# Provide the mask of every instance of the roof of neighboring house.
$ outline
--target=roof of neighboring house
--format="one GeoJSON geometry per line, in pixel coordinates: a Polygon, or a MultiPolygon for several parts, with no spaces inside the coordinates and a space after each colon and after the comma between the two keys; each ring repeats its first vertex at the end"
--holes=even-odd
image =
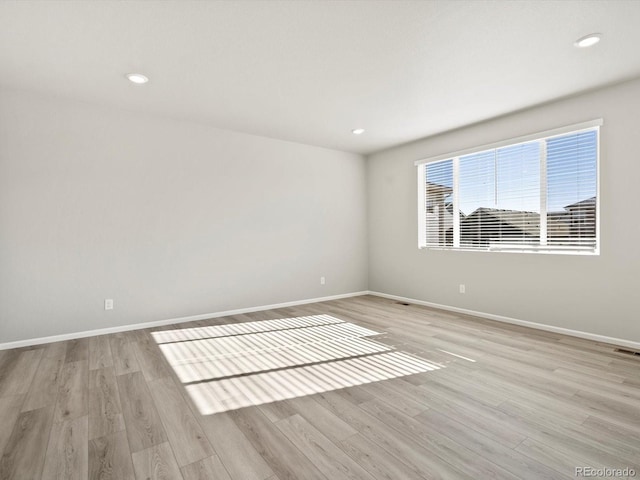
{"type": "MultiPolygon", "coordinates": [[[[449,213],[453,215],[454,211],[452,202],[444,202],[445,208],[449,213]]],[[[461,219],[466,217],[466,216],[461,210],[459,211],[460,217],[461,219]]]]}
{"type": "Polygon", "coordinates": [[[586,207],[590,206],[595,205],[596,201],[596,197],[594,196],[568,205],[563,208],[568,209],[570,209],[578,207],[578,208],[582,207],[586,207]]]}
{"type": "MultiPolygon", "coordinates": [[[[538,237],[540,234],[540,215],[536,212],[531,212],[514,210],[480,207],[466,217],[461,219],[461,225],[468,223],[472,223],[478,216],[489,216],[500,222],[520,231],[529,236],[538,237]]],[[[560,217],[547,216],[547,230],[550,235],[560,235],[568,230],[568,225],[560,217]]]]}
{"type": "Polygon", "coordinates": [[[504,224],[508,225],[521,231],[526,234],[538,237],[540,229],[540,218],[539,213],[531,212],[481,207],[476,210],[462,220],[462,223],[472,223],[474,219],[480,216],[489,216],[504,224]]]}
{"type": "Polygon", "coordinates": [[[453,189],[452,187],[427,181],[426,183],[427,189],[427,193],[441,193],[448,194],[452,193],[453,189]]]}

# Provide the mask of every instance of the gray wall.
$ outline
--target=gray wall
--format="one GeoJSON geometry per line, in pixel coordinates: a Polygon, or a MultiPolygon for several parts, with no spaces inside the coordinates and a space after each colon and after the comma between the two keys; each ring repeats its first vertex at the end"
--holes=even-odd
{"type": "Polygon", "coordinates": [[[367,289],[366,195],[365,158],[352,154],[214,129],[208,126],[106,109],[8,90],[0,91],[0,343],[46,336],[359,291],[367,289]],[[104,312],[103,299],[114,298],[115,310],[104,312]],[[327,285],[320,286],[319,276],[326,275],[327,285]]]}
{"type": "Polygon", "coordinates": [[[412,143],[372,155],[368,160],[369,251],[369,290],[461,308],[640,342],[640,302],[637,288],[640,283],[640,248],[634,244],[640,237],[638,183],[640,179],[640,81],[637,80],[412,143]],[[582,256],[417,250],[417,186],[415,160],[592,119],[603,117],[605,124],[601,130],[601,256],[582,256]],[[467,294],[458,294],[459,283],[465,283],[467,294]]]}
{"type": "Polygon", "coordinates": [[[639,237],[637,186],[640,175],[640,136],[636,118],[640,108],[640,81],[634,81],[374,154],[366,162],[357,155],[214,129],[203,125],[107,109],[14,91],[0,90],[0,343],[5,342],[365,290],[369,290],[640,342],[637,285],[640,272],[640,249],[629,246],[639,237]],[[431,251],[417,249],[417,198],[414,160],[599,117],[605,120],[601,138],[601,253],[599,257],[502,253],[431,251]],[[103,311],[104,298],[114,298],[115,310],[103,311]],[[467,294],[458,294],[458,283],[466,283],[467,294]],[[318,285],[321,274],[327,277],[327,286],[318,285]]]}

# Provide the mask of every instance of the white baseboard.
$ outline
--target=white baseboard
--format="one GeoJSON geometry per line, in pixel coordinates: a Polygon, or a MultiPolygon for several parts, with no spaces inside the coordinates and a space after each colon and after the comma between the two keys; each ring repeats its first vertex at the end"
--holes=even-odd
{"type": "Polygon", "coordinates": [[[54,342],[64,341],[93,336],[109,334],[115,333],[182,323],[194,321],[240,314],[288,307],[365,295],[369,294],[368,290],[350,293],[281,303],[203,314],[135,324],[91,330],[80,332],[28,339],[5,343],[0,343],[0,350],[18,348],[54,342]]]}
{"type": "Polygon", "coordinates": [[[566,335],[629,348],[636,351],[640,351],[640,342],[633,341],[538,323],[482,312],[400,296],[371,291],[362,291],[344,294],[252,307],[169,319],[72,333],[36,338],[5,343],[0,343],[0,350],[10,349],[68,340],[162,326],[220,317],[307,304],[366,295],[371,295],[394,300],[475,316],[497,321],[566,335]]]}
{"type": "Polygon", "coordinates": [[[629,348],[640,352],[640,342],[636,342],[628,340],[596,334],[574,330],[538,323],[482,312],[440,304],[394,295],[372,291],[367,292],[371,295],[394,300],[406,302],[449,311],[471,315],[497,321],[566,335],[629,348]]]}

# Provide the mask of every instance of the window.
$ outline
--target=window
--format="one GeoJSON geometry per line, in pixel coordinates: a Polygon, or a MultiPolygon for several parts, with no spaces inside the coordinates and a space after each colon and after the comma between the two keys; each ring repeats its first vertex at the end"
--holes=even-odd
{"type": "Polygon", "coordinates": [[[598,234],[598,172],[599,128],[602,120],[582,124],[417,162],[419,182],[419,247],[424,248],[458,249],[493,251],[520,251],[548,253],[588,253],[595,254],[599,253],[598,234]]]}

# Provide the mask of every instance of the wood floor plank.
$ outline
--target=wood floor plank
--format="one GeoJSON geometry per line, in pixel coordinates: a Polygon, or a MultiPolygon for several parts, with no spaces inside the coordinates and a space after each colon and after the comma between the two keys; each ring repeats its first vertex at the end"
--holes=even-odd
{"type": "Polygon", "coordinates": [[[207,437],[232,478],[248,480],[264,480],[273,475],[273,471],[229,415],[229,413],[220,413],[214,415],[200,416],[199,420],[207,437]]]}
{"type": "Polygon", "coordinates": [[[295,409],[286,401],[280,401],[259,405],[258,407],[265,416],[272,422],[276,422],[285,418],[291,417],[297,413],[295,409]]]}
{"type": "Polygon", "coordinates": [[[581,405],[585,406],[591,411],[597,414],[601,413],[607,416],[617,418],[622,422],[630,424],[640,428],[640,401],[611,399],[607,394],[600,394],[588,391],[581,390],[575,394],[573,398],[581,405]]]}
{"type": "Polygon", "coordinates": [[[491,406],[498,406],[504,401],[504,397],[502,393],[498,392],[484,384],[469,382],[467,377],[456,375],[456,371],[450,371],[445,375],[432,375],[429,380],[430,384],[435,384],[443,387],[452,389],[466,395],[472,396],[474,398],[479,399],[484,403],[491,406]]]}
{"type": "Polygon", "coordinates": [[[71,420],[88,414],[88,389],[89,385],[88,370],[88,363],[85,359],[84,361],[68,362],[63,367],[58,389],[58,394],[56,403],[54,420],[56,423],[71,420]]]}
{"type": "Polygon", "coordinates": [[[139,335],[137,341],[133,343],[133,348],[140,367],[147,381],[151,381],[172,375],[172,370],[158,346],[150,335],[139,335]]]}
{"type": "MultiPolygon", "coordinates": [[[[471,398],[452,395],[447,390],[434,388],[433,383],[422,386],[406,386],[400,389],[404,393],[422,401],[427,406],[450,418],[455,419],[469,427],[507,446],[512,448],[520,444],[527,437],[524,433],[512,427],[510,423],[511,418],[506,414],[498,409],[483,404],[471,398]]],[[[399,386],[406,382],[404,378],[387,381],[391,384],[399,386]]],[[[375,399],[367,403],[377,402],[378,399],[375,399]]]]}
{"type": "Polygon", "coordinates": [[[486,436],[467,428],[463,425],[434,411],[430,410],[415,417],[424,423],[427,427],[434,430],[456,442],[506,470],[521,478],[534,480],[547,479],[570,478],[512,449],[498,443],[486,436]]]}
{"type": "Polygon", "coordinates": [[[232,480],[219,458],[215,455],[182,467],[181,470],[184,480],[232,480]]]}
{"type": "Polygon", "coordinates": [[[326,480],[326,478],[316,467],[290,440],[255,407],[251,407],[230,412],[230,416],[279,478],[283,480],[296,480],[302,478],[313,480],[326,480]]]}
{"type": "Polygon", "coordinates": [[[132,454],[134,468],[137,480],[184,480],[174,457],[173,453],[169,444],[165,442],[137,452],[132,454]]]}
{"type": "Polygon", "coordinates": [[[102,437],[90,440],[89,445],[89,480],[135,480],[135,476],[126,432],[121,431],[116,433],[102,437]]]}
{"type": "Polygon", "coordinates": [[[58,391],[62,378],[62,373],[64,365],[64,356],[57,356],[53,357],[44,357],[41,362],[35,374],[29,390],[26,396],[22,411],[32,410],[55,404],[57,400],[58,391]]]}
{"type": "Polygon", "coordinates": [[[80,478],[103,479],[165,478],[247,480],[372,478],[379,479],[517,479],[574,478],[574,466],[640,468],[640,360],[614,352],[614,346],[416,305],[400,305],[389,299],[364,296],[285,308],[0,351],[0,479],[80,478]],[[288,364],[266,376],[253,379],[254,365],[237,378],[202,381],[209,393],[196,397],[192,386],[180,383],[155,340],[174,341],[199,335],[200,370],[212,371],[206,363],[212,346],[207,343],[207,327],[215,326],[240,356],[232,361],[262,364],[259,351],[279,348],[271,343],[279,335],[255,333],[286,325],[299,330],[306,321],[349,322],[380,333],[357,340],[390,348],[393,360],[376,360],[376,348],[358,363],[356,373],[328,358],[318,376],[288,364]],[[265,403],[264,391],[290,390],[280,402],[265,403]],[[252,322],[253,343],[243,343],[241,323],[252,322]],[[302,384],[309,395],[292,398],[302,384]],[[240,395],[248,407],[235,411],[240,395]],[[202,415],[221,407],[227,411],[213,415],[202,415]],[[407,376],[407,365],[422,365],[407,376]],[[263,321],[284,319],[285,323],[259,324],[263,321]],[[434,369],[423,371],[427,361],[434,369]],[[361,384],[360,377],[375,382],[361,384]]]}
{"type": "Polygon", "coordinates": [[[593,416],[589,416],[582,424],[585,428],[589,428],[601,435],[617,437],[620,441],[624,442],[631,446],[635,446],[640,449],[640,431],[634,429],[624,425],[616,424],[601,418],[593,416]]]}
{"type": "Polygon", "coordinates": [[[345,452],[353,458],[377,479],[382,480],[395,480],[399,479],[408,480],[424,480],[425,477],[412,469],[400,460],[373,442],[359,434],[357,434],[343,440],[339,444],[345,452]]]}
{"type": "Polygon", "coordinates": [[[176,384],[172,378],[166,377],[149,382],[149,388],[157,409],[165,427],[170,444],[175,454],[178,465],[183,466],[187,465],[210,456],[214,453],[201,427],[192,414],[176,384]]]}
{"type": "Polygon", "coordinates": [[[125,429],[124,419],[120,402],[119,392],[113,367],[94,369],[89,372],[89,438],[91,439],[105,436],[125,429]]]}
{"type": "Polygon", "coordinates": [[[89,338],[89,369],[92,370],[113,366],[113,359],[108,335],[102,335],[89,338]]]}
{"type": "Polygon", "coordinates": [[[459,471],[470,477],[510,480],[518,480],[517,476],[501,468],[498,464],[490,462],[481,455],[466,448],[438,432],[428,428],[419,421],[404,414],[401,410],[393,408],[379,398],[359,405],[362,409],[413,441],[431,455],[435,456],[454,467],[459,471]]]}
{"type": "Polygon", "coordinates": [[[124,335],[112,335],[109,340],[113,358],[115,371],[116,375],[123,375],[139,371],[140,369],[134,350],[133,346],[124,335]]]}
{"type": "Polygon", "coordinates": [[[166,442],[167,438],[165,431],[143,375],[140,371],[129,374],[118,376],[117,381],[130,449],[132,453],[166,442]]]}
{"type": "Polygon", "coordinates": [[[361,388],[370,393],[376,398],[386,402],[401,410],[406,414],[410,416],[414,416],[427,410],[429,407],[420,401],[416,401],[400,389],[397,383],[395,388],[390,386],[385,381],[364,385],[361,388]]]}
{"type": "Polygon", "coordinates": [[[75,339],[67,341],[67,347],[65,359],[66,362],[71,362],[88,361],[88,356],[89,338],[82,338],[80,339],[75,339]]]}
{"type": "Polygon", "coordinates": [[[348,388],[337,390],[341,396],[356,405],[376,398],[375,396],[361,388],[360,386],[354,386],[348,388]]]}
{"type": "Polygon", "coordinates": [[[599,462],[602,466],[618,463],[640,471],[640,446],[636,445],[630,446],[618,440],[617,436],[601,430],[595,431],[581,425],[577,426],[564,422],[560,418],[555,422],[549,419],[545,419],[538,415],[511,402],[505,402],[505,406],[501,407],[503,411],[508,412],[516,417],[514,423],[519,423],[528,428],[530,437],[558,450],[573,454],[576,458],[599,462]]]}
{"type": "Polygon", "coordinates": [[[503,399],[515,402],[524,405],[529,405],[534,408],[538,408],[543,411],[548,411],[559,418],[566,419],[570,419],[576,423],[582,423],[589,415],[590,411],[582,405],[572,401],[568,398],[557,395],[555,396],[548,393],[544,393],[518,382],[515,382],[510,379],[500,378],[496,373],[487,371],[479,371],[474,376],[476,380],[469,380],[481,383],[494,389],[496,393],[502,393],[503,399]]]}
{"type": "Polygon", "coordinates": [[[66,356],[67,347],[67,343],[64,341],[57,342],[53,342],[48,344],[43,345],[44,349],[43,357],[51,360],[52,359],[65,361],[64,360],[66,356]]]}
{"type": "Polygon", "coordinates": [[[84,416],[60,423],[54,423],[51,431],[41,480],[55,480],[59,479],[72,480],[85,480],[88,476],[88,417],[84,416]]]}
{"type": "Polygon", "coordinates": [[[7,442],[0,463],[0,479],[5,480],[14,480],[37,479],[41,477],[53,416],[53,406],[21,413],[16,421],[10,437],[7,442]]]}
{"type": "Polygon", "coordinates": [[[17,419],[21,411],[21,408],[24,401],[24,395],[16,395],[12,396],[0,397],[0,458],[12,432],[17,419]]]}
{"type": "Polygon", "coordinates": [[[318,403],[311,397],[305,396],[289,400],[289,404],[293,407],[296,412],[301,415],[312,425],[325,435],[326,437],[335,442],[339,442],[356,434],[356,430],[333,413],[326,409],[318,403]]]}
{"type": "Polygon", "coordinates": [[[425,478],[473,478],[455,469],[452,465],[430,454],[423,449],[416,447],[415,441],[389,426],[385,423],[344,399],[341,395],[335,392],[326,392],[314,396],[319,402],[357,430],[362,436],[375,443],[403,462],[412,470],[425,478]]]}
{"type": "Polygon", "coordinates": [[[0,369],[0,397],[26,394],[30,387],[40,363],[43,353],[43,349],[37,349],[33,350],[28,350],[15,354],[8,354],[3,365],[0,369]]]}
{"type": "Polygon", "coordinates": [[[537,399],[546,396],[563,397],[566,401],[580,389],[580,384],[563,379],[558,378],[556,371],[551,372],[533,367],[527,366],[514,362],[507,364],[501,361],[493,362],[488,365],[483,365],[483,369],[475,371],[472,375],[475,379],[494,387],[499,386],[505,389],[512,389],[517,395],[518,391],[535,392],[537,399]]]}
{"type": "Polygon", "coordinates": [[[575,475],[575,468],[580,466],[596,468],[601,467],[597,462],[586,462],[578,464],[575,457],[562,451],[531,439],[527,439],[515,449],[522,453],[539,462],[544,464],[569,477],[575,475]]]}
{"type": "Polygon", "coordinates": [[[318,469],[322,473],[329,478],[351,479],[358,480],[374,480],[372,476],[362,467],[302,417],[297,414],[279,421],[275,424],[293,444],[297,446],[318,469]]]}
{"type": "MultiPolygon", "coordinates": [[[[601,393],[606,392],[606,395],[614,399],[640,401],[640,389],[630,386],[625,383],[613,384],[604,380],[573,373],[563,369],[558,369],[553,372],[553,378],[548,382],[554,385],[558,384],[573,387],[572,395],[581,390],[586,390],[595,393],[601,393]]],[[[640,367],[640,360],[639,364],[636,368],[640,367]]]]}

